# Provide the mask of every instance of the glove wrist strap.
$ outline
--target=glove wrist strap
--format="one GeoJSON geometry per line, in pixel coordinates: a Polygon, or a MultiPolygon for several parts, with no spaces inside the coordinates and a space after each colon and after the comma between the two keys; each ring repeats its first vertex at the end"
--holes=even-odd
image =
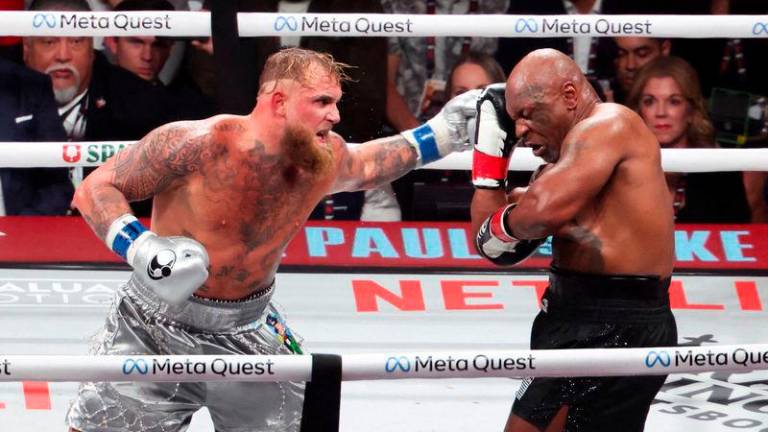
{"type": "Polygon", "coordinates": [[[501,208],[494,213],[490,218],[489,228],[492,235],[502,241],[509,243],[517,243],[521,240],[517,238],[512,234],[512,231],[506,220],[508,215],[517,204],[513,203],[501,208]]]}
{"type": "Polygon", "coordinates": [[[489,155],[475,148],[473,155],[473,163],[472,172],[473,182],[477,187],[491,189],[503,189],[506,187],[509,162],[509,156],[497,156],[489,155]]]}
{"type": "Polygon", "coordinates": [[[147,228],[140,223],[136,217],[130,214],[124,214],[116,219],[110,226],[105,241],[108,247],[130,264],[132,264],[134,252],[132,247],[140,237],[145,237],[153,234],[147,228]]]}
{"type": "Polygon", "coordinates": [[[433,129],[428,124],[424,124],[416,128],[405,131],[402,134],[411,145],[416,149],[418,156],[417,166],[422,166],[440,158],[437,143],[433,129]]]}
{"type": "Polygon", "coordinates": [[[402,136],[416,149],[418,156],[418,166],[422,166],[429,163],[440,159],[445,156],[445,152],[441,150],[448,138],[447,136],[448,124],[439,115],[421,126],[402,132],[402,136]]]}

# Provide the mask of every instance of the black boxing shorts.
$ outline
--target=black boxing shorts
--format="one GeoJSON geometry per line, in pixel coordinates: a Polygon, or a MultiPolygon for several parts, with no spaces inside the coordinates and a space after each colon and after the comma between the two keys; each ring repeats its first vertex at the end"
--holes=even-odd
{"type": "MultiPolygon", "coordinates": [[[[673,346],[677,345],[677,330],[675,320],[670,310],[668,291],[670,280],[651,276],[586,274],[564,271],[552,268],[549,285],[542,300],[542,309],[532,325],[531,349],[625,348],[640,347],[673,346]]],[[[544,430],[562,406],[568,407],[565,431],[618,431],[627,432],[643,430],[650,405],[667,376],[627,376],[622,377],[546,378],[526,378],[521,384],[512,408],[513,414],[544,430]]]]}

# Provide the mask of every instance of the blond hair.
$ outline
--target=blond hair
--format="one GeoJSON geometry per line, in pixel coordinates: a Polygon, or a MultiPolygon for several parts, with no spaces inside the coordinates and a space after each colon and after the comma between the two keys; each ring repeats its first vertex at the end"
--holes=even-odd
{"type": "Polygon", "coordinates": [[[271,55],[267,60],[259,80],[259,94],[272,91],[274,88],[267,91],[264,86],[272,81],[276,85],[277,81],[283,79],[295,81],[303,85],[308,85],[312,83],[313,79],[311,66],[316,65],[340,83],[351,80],[346,71],[351,66],[334,60],[330,54],[318,52],[300,48],[286,48],[271,55]]]}

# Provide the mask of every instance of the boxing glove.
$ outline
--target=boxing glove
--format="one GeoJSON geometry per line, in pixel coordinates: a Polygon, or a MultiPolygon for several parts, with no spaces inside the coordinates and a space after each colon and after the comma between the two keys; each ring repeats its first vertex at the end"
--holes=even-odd
{"type": "Polygon", "coordinates": [[[469,149],[468,125],[476,116],[477,99],[480,94],[480,90],[471,90],[455,97],[446,103],[438,114],[424,124],[416,128],[404,131],[400,134],[416,149],[418,156],[417,166],[421,166],[444,157],[453,152],[461,152],[469,149]]]}
{"type": "Polygon", "coordinates": [[[533,254],[540,245],[544,243],[545,239],[525,240],[518,239],[512,235],[511,230],[507,225],[506,218],[509,212],[514,208],[516,204],[511,204],[500,209],[485,220],[478,231],[475,241],[476,248],[481,255],[496,265],[505,266],[517,264],[533,254]]]}
{"type": "Polygon", "coordinates": [[[193,239],[179,236],[171,237],[160,237],[142,225],[133,215],[125,214],[112,223],[105,240],[109,247],[128,262],[139,282],[153,290],[161,299],[172,304],[179,304],[188,298],[206,281],[208,274],[209,257],[203,245],[193,239]]]}
{"type": "Polygon", "coordinates": [[[479,98],[477,104],[477,115],[475,125],[474,146],[472,172],[472,182],[476,188],[489,189],[506,189],[508,168],[515,142],[514,124],[506,112],[505,101],[505,83],[499,83],[486,86],[479,98]]]}

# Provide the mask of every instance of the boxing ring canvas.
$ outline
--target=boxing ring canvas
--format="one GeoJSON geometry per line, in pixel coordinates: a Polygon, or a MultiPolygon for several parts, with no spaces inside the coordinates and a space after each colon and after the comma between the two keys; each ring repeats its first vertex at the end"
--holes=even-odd
{"type": "MultiPolygon", "coordinates": [[[[397,352],[412,350],[526,349],[531,323],[538,307],[538,297],[546,284],[545,274],[534,272],[507,274],[317,273],[279,273],[275,299],[286,309],[289,325],[304,338],[308,351],[328,353],[397,352]]],[[[2,269],[0,273],[0,344],[3,354],[33,354],[58,355],[87,353],[89,337],[101,328],[112,293],[129,276],[126,271],[2,269]]],[[[520,381],[516,379],[486,378],[344,382],[342,390],[341,425],[342,431],[500,431],[520,381]]],[[[709,430],[737,430],[760,431],[768,429],[768,370],[742,374],[718,373],[678,374],[670,377],[651,408],[646,431],[709,430]]],[[[678,322],[681,345],[765,343],[768,339],[768,276],[695,276],[677,275],[671,293],[672,306],[678,322]]],[[[0,383],[0,424],[3,430],[30,431],[64,430],[64,413],[77,388],[75,383],[13,383],[0,383]]],[[[214,430],[206,412],[197,413],[189,431],[200,432],[214,430]]]]}

